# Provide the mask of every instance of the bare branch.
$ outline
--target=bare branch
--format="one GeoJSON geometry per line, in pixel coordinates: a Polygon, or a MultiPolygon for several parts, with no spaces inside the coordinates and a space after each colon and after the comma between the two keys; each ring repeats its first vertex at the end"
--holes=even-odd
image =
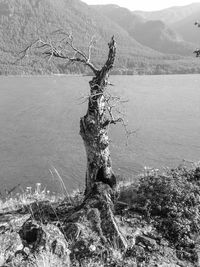
{"type": "Polygon", "coordinates": [[[95,38],[95,34],[94,37],[93,35],[89,44],[88,51],[88,59],[90,62],[91,56],[91,50],[93,47],[95,38]]]}
{"type": "Polygon", "coordinates": [[[60,39],[54,42],[51,40],[45,41],[39,38],[26,47],[23,51],[19,53],[23,55],[16,61],[22,60],[24,57],[28,56],[28,54],[34,47],[36,53],[36,50],[49,58],[48,61],[50,61],[53,57],[58,58],[69,61],[73,63],[75,62],[79,62],[89,67],[94,73],[95,75],[100,71],[90,62],[91,50],[94,42],[94,38],[93,36],[91,40],[88,49],[89,53],[88,57],[83,51],[75,47],[73,40],[73,35],[65,32],[61,30],[57,30],[51,33],[51,35],[55,35],[54,36],[58,34],[62,36],[62,39],[57,38],[55,39],[60,39]],[[70,51],[66,49],[66,47],[70,48],[73,53],[72,57],[70,51]]]}
{"type": "Polygon", "coordinates": [[[29,45],[23,50],[18,54],[21,55],[20,58],[19,58],[14,62],[16,63],[21,60],[25,57],[28,56],[29,51],[33,48],[32,47],[40,41],[40,39],[37,39],[29,45]]]}
{"type": "Polygon", "coordinates": [[[116,54],[116,43],[113,35],[111,39],[112,40],[108,43],[109,49],[108,58],[105,64],[104,65],[101,70],[101,78],[105,76],[105,75],[109,73],[109,72],[113,67],[114,62],[116,54]]]}
{"type": "Polygon", "coordinates": [[[58,33],[65,36],[65,37],[60,40],[59,39],[59,43],[63,43],[61,42],[65,41],[65,45],[66,45],[72,48],[72,49],[75,53],[80,55],[81,56],[82,56],[87,62],[88,58],[84,52],[76,48],[74,45],[73,35],[65,32],[61,30],[59,30],[53,33],[58,33]]]}
{"type": "Polygon", "coordinates": [[[130,136],[131,135],[137,132],[137,130],[132,131],[128,129],[128,124],[124,119],[125,114],[124,114],[119,110],[116,108],[118,104],[123,104],[128,102],[128,100],[121,100],[121,98],[117,96],[114,96],[108,93],[104,94],[106,105],[106,109],[108,113],[110,118],[106,119],[103,124],[103,127],[107,127],[109,125],[114,124],[121,123],[125,132],[127,138],[127,142],[125,143],[128,143],[128,139],[130,136]],[[114,115],[114,113],[118,113],[118,116],[114,115]]]}
{"type": "MultiPolygon", "coordinates": [[[[91,95],[86,95],[85,97],[85,95],[80,97],[79,99],[78,97],[78,100],[82,100],[83,101],[79,104],[82,104],[88,101],[89,100],[93,101],[93,97],[94,98],[101,95],[102,97],[103,93],[101,93],[103,92],[91,95]]],[[[94,101],[96,101],[95,99],[94,101]]]]}

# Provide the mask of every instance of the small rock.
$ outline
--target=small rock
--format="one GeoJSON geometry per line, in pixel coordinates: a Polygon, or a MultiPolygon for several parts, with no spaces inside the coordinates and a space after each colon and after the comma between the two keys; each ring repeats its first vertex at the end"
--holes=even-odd
{"type": "MultiPolygon", "coordinates": [[[[6,233],[0,235],[0,243],[1,247],[0,252],[1,250],[0,257],[0,261],[1,263],[4,259],[4,262],[6,262],[14,257],[17,250],[22,247],[22,243],[20,238],[18,234],[19,233],[8,231],[4,232],[6,233]]],[[[1,265],[0,266],[3,266],[3,262],[1,265]]]]}
{"type": "Polygon", "coordinates": [[[133,246],[128,248],[125,254],[125,257],[137,258],[138,259],[141,261],[144,261],[145,259],[145,252],[144,248],[143,248],[140,246],[135,245],[133,246]]]}
{"type": "Polygon", "coordinates": [[[158,246],[155,240],[145,236],[141,236],[140,235],[136,236],[135,244],[137,245],[141,244],[143,245],[150,251],[158,250],[158,246]]]}
{"type": "Polygon", "coordinates": [[[45,233],[40,225],[36,222],[30,219],[31,220],[26,221],[23,225],[19,232],[20,238],[21,236],[22,244],[26,247],[30,248],[34,251],[40,247],[44,247],[45,243],[45,233]]]}
{"type": "Polygon", "coordinates": [[[63,235],[57,226],[56,226],[52,224],[43,225],[45,224],[40,224],[33,220],[28,220],[23,226],[19,233],[20,236],[23,244],[25,248],[29,248],[31,252],[35,254],[39,253],[39,254],[45,251],[50,252],[64,262],[69,262],[69,256],[70,252],[68,248],[68,243],[63,235]]]}
{"type": "Polygon", "coordinates": [[[76,240],[79,236],[80,232],[81,234],[80,224],[78,223],[69,223],[65,225],[63,229],[66,237],[71,240],[76,240]]]}

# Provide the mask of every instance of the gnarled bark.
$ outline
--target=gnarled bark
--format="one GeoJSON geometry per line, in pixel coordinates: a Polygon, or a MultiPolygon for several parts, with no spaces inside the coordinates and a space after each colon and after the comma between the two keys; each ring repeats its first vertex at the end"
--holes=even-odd
{"type": "Polygon", "coordinates": [[[120,228],[117,223],[113,211],[114,207],[113,202],[113,191],[108,185],[100,182],[94,184],[93,189],[89,195],[85,199],[83,203],[78,207],[67,214],[65,220],[63,229],[66,237],[76,243],[78,242],[96,237],[99,240],[93,240],[92,243],[98,243],[98,245],[102,245],[104,247],[108,250],[113,246],[114,248],[117,244],[119,250],[126,251],[127,247],[127,240],[123,235],[120,228]],[[88,232],[90,234],[88,237],[88,232]]]}
{"type": "Polygon", "coordinates": [[[108,81],[109,73],[113,66],[116,54],[116,43],[113,36],[111,41],[108,45],[109,49],[108,59],[102,69],[94,72],[95,76],[90,82],[90,96],[88,106],[87,114],[81,118],[80,123],[80,133],[84,142],[87,158],[86,185],[86,195],[91,191],[95,182],[102,182],[109,185],[112,188],[114,188],[116,184],[116,180],[112,170],[112,165],[109,147],[108,128],[111,121],[107,118],[106,113],[106,102],[104,94],[108,81]]]}
{"type": "Polygon", "coordinates": [[[95,72],[95,77],[90,82],[90,94],[87,113],[80,121],[80,134],[84,142],[87,158],[86,184],[85,199],[81,207],[82,212],[87,215],[87,221],[88,219],[91,223],[95,217],[97,217],[94,223],[95,230],[101,238],[101,242],[105,243],[109,242],[114,245],[115,245],[116,240],[122,250],[125,250],[127,246],[126,240],[121,233],[113,214],[113,195],[115,194],[114,189],[116,185],[116,179],[112,170],[112,165],[109,147],[108,129],[110,124],[113,123],[112,118],[108,117],[106,112],[108,103],[106,102],[105,91],[108,81],[109,73],[113,66],[116,54],[116,43],[113,36],[109,45],[108,43],[109,49],[108,59],[100,71],[95,72]]]}

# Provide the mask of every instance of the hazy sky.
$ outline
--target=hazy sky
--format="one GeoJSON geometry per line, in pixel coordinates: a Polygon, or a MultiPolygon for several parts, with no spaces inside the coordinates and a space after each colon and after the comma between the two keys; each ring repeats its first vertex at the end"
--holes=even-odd
{"type": "MultiPolygon", "coordinates": [[[[89,4],[110,4],[108,3],[116,4],[120,6],[128,8],[131,10],[157,10],[162,9],[173,6],[180,6],[190,4],[192,3],[192,0],[81,0],[89,4]]],[[[198,1],[198,0],[194,2],[199,2],[200,2],[200,0],[198,1]]]]}

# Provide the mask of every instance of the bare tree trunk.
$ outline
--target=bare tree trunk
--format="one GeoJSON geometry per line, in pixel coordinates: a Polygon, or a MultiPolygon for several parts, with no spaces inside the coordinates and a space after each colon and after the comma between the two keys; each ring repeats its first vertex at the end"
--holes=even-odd
{"type": "Polygon", "coordinates": [[[116,184],[116,180],[112,170],[112,165],[109,147],[108,128],[111,121],[107,118],[106,113],[106,102],[104,94],[108,81],[109,73],[112,68],[115,59],[116,51],[116,44],[113,36],[109,44],[109,51],[108,58],[105,64],[102,69],[96,72],[96,76],[90,81],[90,96],[88,106],[87,114],[81,118],[80,123],[80,134],[83,139],[86,151],[87,159],[86,184],[86,194],[90,193],[92,189],[95,182],[102,182],[109,185],[113,189],[116,184]]]}
{"type": "Polygon", "coordinates": [[[61,30],[59,30],[54,32],[55,36],[55,40],[51,41],[46,41],[39,38],[28,46],[21,52],[22,56],[20,58],[21,61],[28,53],[31,53],[33,46],[36,49],[42,50],[42,54],[49,57],[50,61],[53,57],[86,65],[92,70],[95,76],[90,82],[90,94],[87,113],[80,121],[80,133],[83,139],[85,146],[87,158],[86,185],[86,195],[92,191],[92,189],[96,182],[101,182],[108,185],[113,189],[116,184],[116,180],[112,170],[112,167],[109,146],[108,129],[110,124],[115,122],[111,116],[106,116],[108,109],[108,104],[105,97],[105,90],[108,83],[108,76],[113,66],[116,54],[116,43],[113,36],[109,44],[109,51],[107,61],[101,69],[97,69],[90,61],[91,54],[91,50],[93,46],[93,37],[88,48],[88,55],[74,46],[72,35],[61,30]],[[73,57],[69,52],[73,52],[73,57]]]}
{"type": "Polygon", "coordinates": [[[88,56],[83,52],[75,47],[73,43],[73,37],[65,32],[59,30],[55,32],[63,37],[58,41],[58,45],[54,42],[45,41],[40,39],[36,40],[23,51],[21,59],[35,46],[37,50],[39,43],[39,49],[45,49],[42,53],[46,56],[58,58],[72,62],[76,62],[81,63],[89,67],[94,72],[94,77],[90,82],[90,94],[87,113],[80,121],[80,135],[82,136],[86,150],[87,160],[86,183],[85,198],[82,204],[66,213],[63,230],[66,236],[69,236],[75,246],[79,242],[85,241],[85,228],[89,233],[92,231],[100,238],[100,242],[104,246],[111,243],[114,247],[117,243],[122,251],[126,250],[127,246],[127,241],[121,232],[120,228],[113,213],[114,209],[113,200],[115,193],[116,180],[112,170],[111,155],[110,157],[108,131],[109,125],[118,121],[113,118],[105,92],[108,82],[109,73],[113,66],[116,54],[116,44],[113,36],[108,46],[109,46],[108,60],[100,70],[95,67],[90,61],[91,50],[93,45],[91,40],[88,50],[88,56]],[[74,53],[74,57],[67,53],[68,49],[64,49],[67,45],[74,53]]]}

